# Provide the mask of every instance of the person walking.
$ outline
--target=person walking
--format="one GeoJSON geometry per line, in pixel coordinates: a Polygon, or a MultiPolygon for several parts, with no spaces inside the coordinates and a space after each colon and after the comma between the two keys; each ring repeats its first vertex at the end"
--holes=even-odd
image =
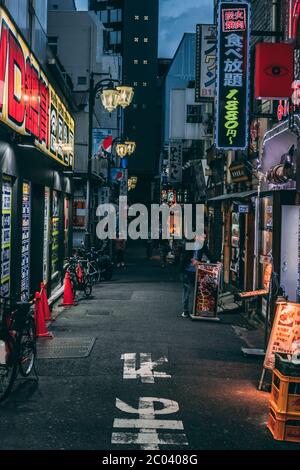
{"type": "Polygon", "coordinates": [[[187,240],[186,241],[181,254],[180,266],[180,270],[182,275],[183,287],[183,294],[182,298],[183,308],[182,317],[187,319],[190,315],[190,306],[191,292],[194,297],[195,280],[196,274],[196,266],[202,261],[204,254],[210,262],[212,260],[212,256],[208,249],[208,245],[206,239],[206,234],[195,237],[194,242],[195,246],[193,250],[189,250],[186,248],[186,244],[191,242],[187,240]]]}
{"type": "Polygon", "coordinates": [[[124,254],[125,256],[126,243],[125,239],[117,238],[115,241],[115,247],[116,257],[117,267],[124,267],[125,265],[124,254]]]}

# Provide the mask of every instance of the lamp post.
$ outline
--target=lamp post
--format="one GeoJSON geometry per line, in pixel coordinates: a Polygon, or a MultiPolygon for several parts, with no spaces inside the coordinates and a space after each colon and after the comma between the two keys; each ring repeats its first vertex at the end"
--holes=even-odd
{"type": "Polygon", "coordinates": [[[91,218],[90,214],[91,210],[91,185],[93,138],[93,118],[96,98],[101,98],[102,105],[110,113],[119,106],[125,108],[130,105],[133,98],[134,92],[132,87],[121,85],[119,80],[115,79],[111,79],[110,73],[96,73],[92,72],[90,75],[89,92],[89,97],[88,148],[87,188],[86,207],[85,245],[88,250],[91,246],[91,218]],[[94,78],[96,75],[101,76],[108,75],[110,78],[103,79],[96,83],[94,78]]]}

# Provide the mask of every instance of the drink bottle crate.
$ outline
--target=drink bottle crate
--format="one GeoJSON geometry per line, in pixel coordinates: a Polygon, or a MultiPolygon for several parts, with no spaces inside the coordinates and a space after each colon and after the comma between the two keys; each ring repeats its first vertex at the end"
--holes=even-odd
{"type": "Polygon", "coordinates": [[[292,442],[300,442],[300,415],[296,415],[292,413],[280,413],[275,410],[272,406],[270,406],[267,427],[272,434],[275,440],[278,440],[292,442]]]}
{"type": "Polygon", "coordinates": [[[292,413],[300,417],[300,377],[290,376],[283,375],[281,372],[274,368],[272,382],[271,395],[270,400],[270,404],[276,412],[283,413],[292,413]]]}

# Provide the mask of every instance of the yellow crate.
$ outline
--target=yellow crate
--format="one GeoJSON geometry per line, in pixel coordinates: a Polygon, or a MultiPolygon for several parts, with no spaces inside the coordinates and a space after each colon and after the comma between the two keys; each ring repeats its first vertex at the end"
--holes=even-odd
{"type": "Polygon", "coordinates": [[[274,369],[273,373],[271,395],[270,400],[270,404],[274,410],[280,413],[292,413],[300,416],[300,377],[292,377],[284,375],[276,369],[274,369]]]}
{"type": "Polygon", "coordinates": [[[292,442],[300,442],[300,416],[293,414],[279,413],[275,411],[271,406],[269,409],[269,415],[267,424],[267,428],[269,429],[273,436],[275,440],[278,440],[292,442]]]}

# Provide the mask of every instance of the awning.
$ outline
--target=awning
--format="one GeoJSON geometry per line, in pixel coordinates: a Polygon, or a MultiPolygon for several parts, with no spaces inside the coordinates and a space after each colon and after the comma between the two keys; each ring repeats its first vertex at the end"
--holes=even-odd
{"type": "Polygon", "coordinates": [[[232,199],[244,199],[244,198],[257,195],[257,190],[249,190],[249,191],[234,193],[230,193],[219,196],[214,198],[208,199],[208,202],[217,202],[232,199]]]}

